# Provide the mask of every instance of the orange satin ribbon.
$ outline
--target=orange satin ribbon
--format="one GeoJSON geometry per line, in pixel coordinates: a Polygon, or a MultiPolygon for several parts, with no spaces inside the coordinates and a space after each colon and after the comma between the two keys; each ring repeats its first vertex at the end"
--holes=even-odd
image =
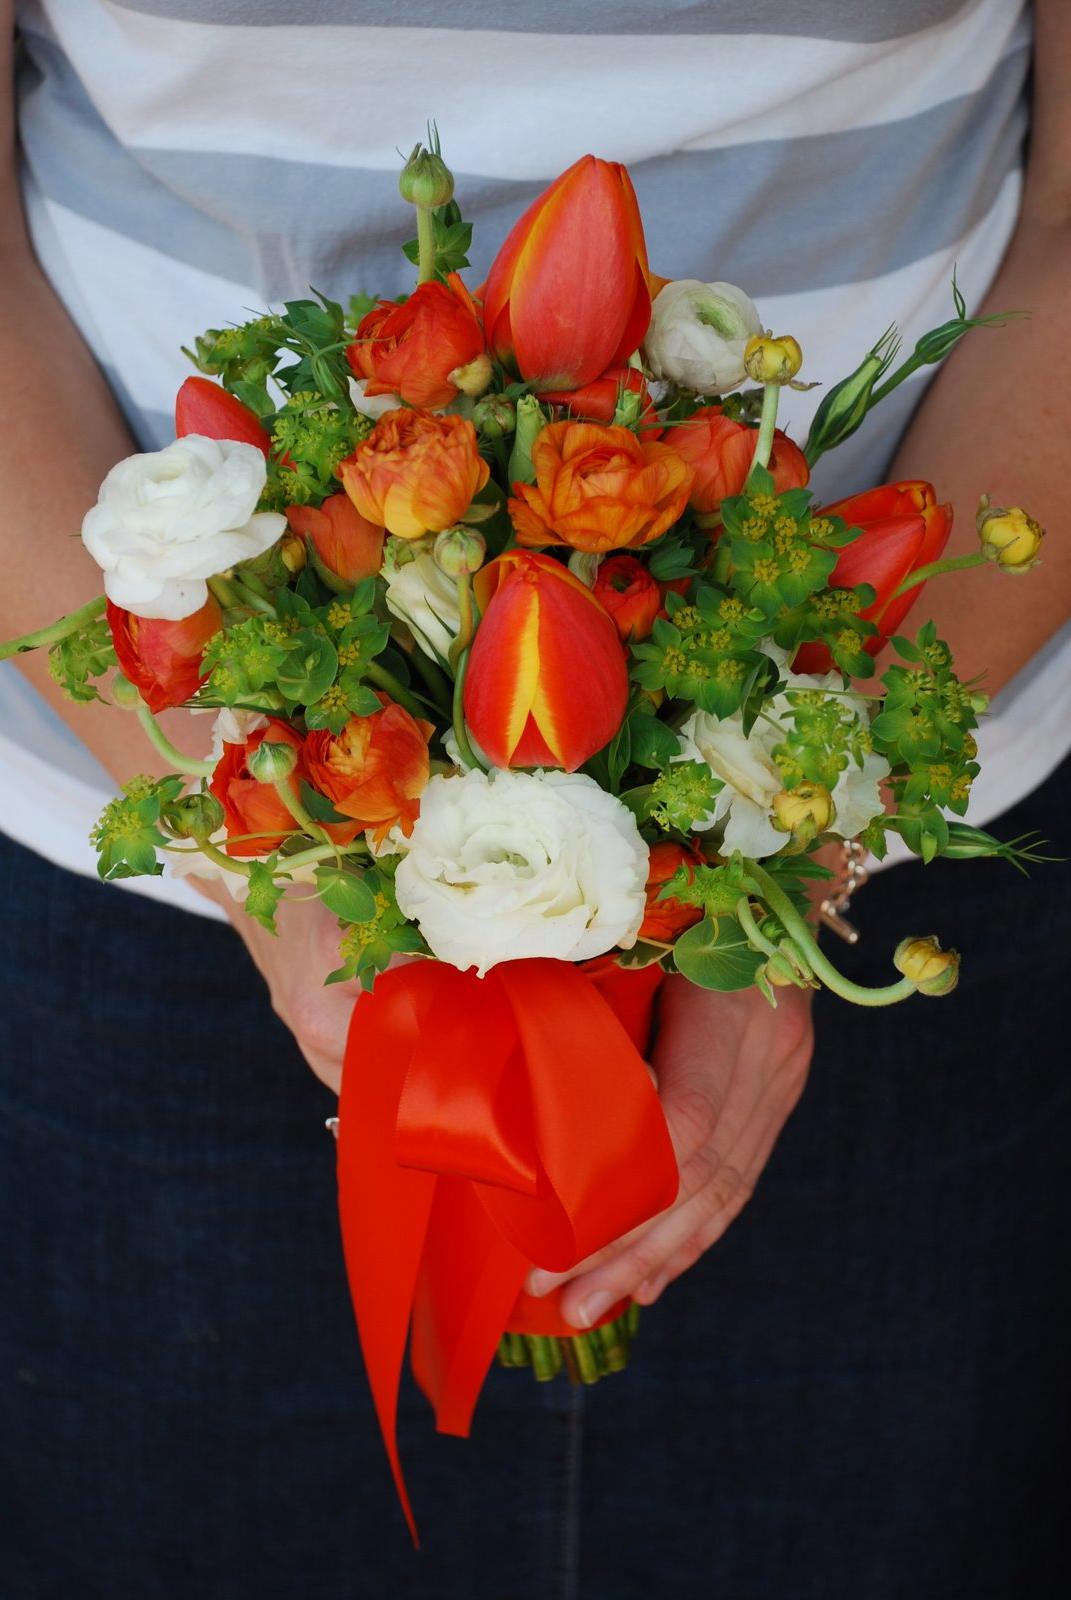
{"type": "Polygon", "coordinates": [[[661,1108],[642,1056],[660,973],[535,959],[503,963],[483,979],[436,962],[413,963],[383,974],[355,1010],[347,1044],[339,1113],[338,1180],[345,1259],[367,1372],[397,1491],[415,1542],[417,1533],[396,1447],[397,1399],[407,1334],[414,1376],[432,1403],[439,1431],[466,1436],[479,1391],[503,1331],[571,1334],[551,1298],[533,1301],[521,1289],[530,1266],[563,1271],[672,1203],[679,1187],[677,1167],[661,1108]]]}

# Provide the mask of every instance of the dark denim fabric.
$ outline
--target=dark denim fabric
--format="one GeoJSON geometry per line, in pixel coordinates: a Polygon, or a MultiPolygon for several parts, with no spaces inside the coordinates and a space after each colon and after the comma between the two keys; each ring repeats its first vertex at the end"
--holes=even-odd
{"type": "MultiPolygon", "coordinates": [[[[0,1194],[3,1206],[0,1593],[8,1600],[612,1600],[658,1594],[681,1600],[1041,1600],[1066,1595],[1071,1097],[1066,1048],[1071,871],[1039,868],[1029,886],[1000,862],[896,868],[858,899],[864,942],[843,960],[861,978],[885,981],[890,947],[903,931],[938,932],[965,952],[964,980],[955,996],[868,1014],[823,998],[813,1078],[753,1202],[725,1239],[647,1315],[630,1372],[585,1393],[494,1370],[468,1443],[434,1436],[423,1400],[407,1391],[400,1432],[426,1549],[410,1552],[371,1414],[345,1287],[334,1211],[332,1142],[321,1126],[332,1105],[269,1010],[257,977],[231,931],[69,876],[5,842],[0,845],[0,1194]]],[[[1001,822],[1004,833],[1035,826],[1066,843],[1066,770],[1001,822]]]]}

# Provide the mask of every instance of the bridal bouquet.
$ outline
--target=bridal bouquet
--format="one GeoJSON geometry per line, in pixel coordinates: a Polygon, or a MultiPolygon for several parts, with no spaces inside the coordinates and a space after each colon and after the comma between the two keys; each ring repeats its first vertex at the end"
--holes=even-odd
{"type": "Polygon", "coordinates": [[[732,284],[663,280],[650,271],[636,198],[624,167],[588,156],[560,176],[515,225],[479,289],[462,282],[469,236],[435,140],[406,163],[400,191],[416,212],[414,292],[394,300],[314,296],[197,339],[176,407],[176,442],[117,464],[83,523],[82,540],[104,573],[105,597],[3,650],[50,646],[53,673],[73,697],[128,705],[171,772],[129,781],[93,832],[103,879],[166,871],[221,876],[247,914],[272,930],[280,897],[318,898],[340,923],[338,980],[361,980],[338,1117],[340,1189],[347,1262],[371,1383],[401,1493],[393,1419],[405,1343],[442,1428],[464,1433],[491,1358],[589,1380],[624,1364],[636,1311],[621,1304],[585,1333],[521,1290],[530,1265],[561,1271],[673,1202],[679,1178],[645,1054],[656,987],[668,971],[714,991],[820,985],[870,1007],[951,990],[959,956],[907,930],[887,988],[862,990],[839,973],[807,920],[812,896],[836,926],[850,885],[816,857],[882,855],[892,834],[920,856],[1033,858],[1030,840],[1003,843],[962,821],[978,765],[974,733],[986,696],[961,678],[932,624],[903,631],[926,578],[987,561],[1016,574],[1035,563],[1042,530],[1021,510],[980,506],[976,553],[942,560],[952,516],[927,482],[894,482],[815,507],[808,475],[910,373],[941,358],[972,325],[957,289],[955,315],[899,364],[895,329],[824,395],[802,446],[776,427],[782,388],[800,386],[800,345],[766,331],[749,297],[732,284]],[[179,704],[216,714],[211,759],[176,751],[156,715],[179,704]]]}

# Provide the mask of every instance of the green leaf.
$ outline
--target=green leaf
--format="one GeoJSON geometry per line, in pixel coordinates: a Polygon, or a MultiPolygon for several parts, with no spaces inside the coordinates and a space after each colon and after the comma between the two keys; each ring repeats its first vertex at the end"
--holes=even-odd
{"type": "Polygon", "coordinates": [[[273,855],[263,862],[255,860],[250,861],[249,886],[243,905],[245,912],[273,934],[277,933],[275,915],[278,903],[284,892],[285,883],[275,881],[274,872],[278,865],[278,855],[273,855]]]}
{"type": "Polygon", "coordinates": [[[674,961],[679,972],[699,987],[724,992],[743,990],[754,986],[759,971],[766,957],[752,949],[735,918],[725,917],[715,923],[705,918],[678,938],[673,948],[674,961]]]}
{"type": "Polygon", "coordinates": [[[313,820],[323,823],[344,823],[352,820],[336,810],[331,801],[312,787],[306,780],[300,778],[300,796],[302,804],[313,820]]]}
{"type": "Polygon", "coordinates": [[[326,865],[321,865],[316,872],[317,893],[324,904],[343,921],[350,923],[365,923],[375,918],[377,909],[375,897],[361,875],[349,869],[326,865]]]}
{"type": "Polygon", "coordinates": [[[297,642],[280,663],[276,675],[276,685],[285,698],[294,703],[311,704],[319,700],[333,682],[338,665],[338,651],[325,635],[304,629],[297,637],[297,642]]]}
{"type": "Polygon", "coordinates": [[[638,765],[649,768],[660,769],[673,760],[680,752],[680,740],[674,730],[656,716],[637,710],[630,717],[628,723],[631,740],[631,760],[638,765]]]}

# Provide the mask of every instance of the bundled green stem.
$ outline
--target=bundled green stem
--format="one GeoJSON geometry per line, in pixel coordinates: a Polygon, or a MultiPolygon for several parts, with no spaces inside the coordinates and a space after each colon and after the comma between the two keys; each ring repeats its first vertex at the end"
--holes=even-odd
{"type": "Polygon", "coordinates": [[[103,615],[106,605],[106,597],[101,595],[48,626],[6,641],[0,641],[0,660],[8,659],[17,655],[54,644],[74,633],[86,624],[103,615]]]}

